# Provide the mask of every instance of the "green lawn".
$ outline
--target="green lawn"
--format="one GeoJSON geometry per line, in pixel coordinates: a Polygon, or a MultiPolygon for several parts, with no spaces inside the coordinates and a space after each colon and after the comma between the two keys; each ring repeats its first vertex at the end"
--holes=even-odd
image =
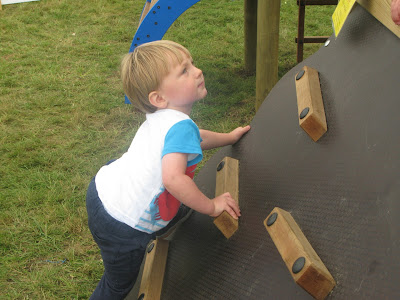
{"type": "MultiPolygon", "coordinates": [[[[88,299],[102,274],[101,257],[86,225],[85,192],[90,179],[105,162],[122,154],[127,148],[144,117],[125,104],[119,76],[120,58],[128,51],[137,26],[144,0],[122,1],[89,0],[85,1],[43,0],[36,2],[5,5],[0,13],[0,262],[0,299],[88,299]]],[[[167,32],[165,38],[181,43],[191,51],[196,64],[205,73],[208,96],[194,107],[192,117],[201,128],[226,132],[238,126],[248,124],[254,115],[255,89],[255,76],[246,74],[243,70],[243,0],[203,0],[184,13],[167,32]]],[[[279,77],[296,65],[297,6],[295,1],[281,1],[279,77]]],[[[310,7],[306,13],[306,35],[330,35],[332,31],[330,18],[335,7],[310,7]]],[[[305,57],[316,51],[321,45],[305,45],[305,57]]]]}

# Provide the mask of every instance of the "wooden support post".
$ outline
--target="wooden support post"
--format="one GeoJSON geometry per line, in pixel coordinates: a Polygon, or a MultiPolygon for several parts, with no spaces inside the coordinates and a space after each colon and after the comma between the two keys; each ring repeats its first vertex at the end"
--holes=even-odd
{"type": "Polygon", "coordinates": [[[257,63],[256,74],[256,109],[258,110],[264,100],[277,82],[278,80],[278,65],[279,31],[280,9],[280,0],[258,0],[257,27],[257,55],[256,59],[257,63]]]}
{"type": "Polygon", "coordinates": [[[257,38],[257,0],[244,0],[244,59],[245,71],[249,73],[256,73],[256,60],[257,38]]]}
{"type": "Polygon", "coordinates": [[[299,0],[298,3],[298,25],[297,44],[297,63],[300,63],[303,59],[304,39],[304,33],[305,13],[305,0],[299,0]]]}
{"type": "Polygon", "coordinates": [[[0,1],[0,10],[2,10],[2,5],[1,0],[0,1]]]}
{"type": "Polygon", "coordinates": [[[159,300],[161,297],[162,286],[167,258],[168,252],[168,248],[169,244],[168,240],[160,239],[151,242],[147,248],[146,256],[141,283],[138,296],[138,299],[147,300],[159,300]]]}
{"type": "Polygon", "coordinates": [[[315,142],[327,131],[327,125],[321,90],[318,71],[305,65],[299,73],[297,73],[295,78],[297,98],[299,123],[300,125],[315,142]]]}
{"type": "Polygon", "coordinates": [[[277,207],[276,206],[265,220],[264,224],[294,280],[299,285],[316,299],[324,299],[330,292],[336,284],[332,276],[319,257],[291,215],[291,214],[277,207]]]}
{"type": "MultiPolygon", "coordinates": [[[[220,163],[217,168],[216,181],[216,188],[215,195],[216,197],[224,193],[229,192],[231,195],[237,202],[239,205],[239,161],[235,159],[229,157],[225,157],[220,163]]],[[[223,234],[228,240],[238,229],[238,220],[236,220],[230,215],[225,211],[223,213],[214,219],[214,223],[223,234]]]]}

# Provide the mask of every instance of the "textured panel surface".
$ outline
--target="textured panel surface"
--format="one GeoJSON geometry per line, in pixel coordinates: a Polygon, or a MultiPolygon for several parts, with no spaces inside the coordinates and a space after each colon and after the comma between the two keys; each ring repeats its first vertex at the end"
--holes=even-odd
{"type": "Polygon", "coordinates": [[[196,178],[196,184],[210,197],[214,197],[216,166],[223,157],[230,156],[240,161],[239,187],[242,216],[239,222],[239,231],[227,241],[214,225],[210,217],[195,213],[179,228],[170,244],[162,299],[310,299],[311,297],[294,282],[263,224],[265,218],[276,205],[290,212],[311,244],[335,279],[337,284],[328,299],[400,299],[400,116],[399,78],[400,64],[400,40],[359,6],[355,6],[337,40],[333,36],[328,47],[324,47],[287,73],[273,89],[257,113],[252,123],[252,129],[236,146],[224,148],[212,157],[196,178]],[[313,142],[299,126],[297,113],[295,75],[305,65],[317,69],[320,74],[321,87],[329,131],[317,142],[313,142]]]}

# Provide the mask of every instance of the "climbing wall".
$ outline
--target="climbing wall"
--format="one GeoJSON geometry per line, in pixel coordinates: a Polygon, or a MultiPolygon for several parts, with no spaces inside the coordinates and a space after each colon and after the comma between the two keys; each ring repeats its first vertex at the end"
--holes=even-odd
{"type": "Polygon", "coordinates": [[[346,22],[338,38],[330,37],[330,43],[286,74],[273,89],[254,118],[251,131],[235,146],[224,148],[212,157],[196,178],[197,185],[210,197],[214,197],[217,165],[227,155],[240,161],[239,194],[242,216],[239,222],[239,229],[230,239],[226,239],[213,223],[212,218],[195,213],[179,228],[170,244],[161,299],[311,299],[310,295],[295,283],[263,223],[274,207],[280,207],[291,214],[336,281],[336,285],[328,299],[400,299],[400,112],[399,72],[400,68],[400,39],[389,31],[360,6],[356,6],[346,22]],[[316,143],[299,125],[295,76],[305,65],[318,70],[328,130],[316,143]]]}

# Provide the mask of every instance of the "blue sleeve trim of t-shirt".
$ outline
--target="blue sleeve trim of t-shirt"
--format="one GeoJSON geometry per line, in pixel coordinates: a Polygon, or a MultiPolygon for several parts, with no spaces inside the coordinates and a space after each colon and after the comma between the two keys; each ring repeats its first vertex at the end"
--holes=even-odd
{"type": "Polygon", "coordinates": [[[197,154],[197,156],[188,162],[188,166],[190,166],[198,163],[202,160],[203,156],[201,146],[200,144],[202,140],[200,136],[199,130],[196,124],[190,119],[186,119],[175,124],[171,127],[165,137],[164,146],[162,153],[162,157],[169,153],[174,153],[197,154]]]}

